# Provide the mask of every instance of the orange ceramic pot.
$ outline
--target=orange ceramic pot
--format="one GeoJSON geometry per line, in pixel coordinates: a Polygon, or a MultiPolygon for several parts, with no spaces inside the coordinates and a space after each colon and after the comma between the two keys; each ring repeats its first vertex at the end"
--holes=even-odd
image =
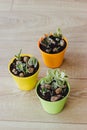
{"type": "Polygon", "coordinates": [[[60,52],[55,54],[51,54],[47,53],[42,50],[41,50],[40,46],[40,42],[44,39],[42,38],[40,38],[38,42],[38,46],[40,50],[43,60],[44,63],[47,67],[52,68],[56,68],[61,66],[63,62],[64,56],[68,43],[67,39],[65,37],[63,38],[66,42],[66,48],[60,52]]]}

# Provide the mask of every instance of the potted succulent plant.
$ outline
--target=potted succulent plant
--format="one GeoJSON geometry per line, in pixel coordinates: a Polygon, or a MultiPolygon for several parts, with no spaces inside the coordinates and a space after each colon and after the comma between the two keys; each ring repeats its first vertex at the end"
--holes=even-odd
{"type": "Polygon", "coordinates": [[[61,71],[58,69],[49,69],[46,76],[39,81],[38,82],[36,86],[36,91],[37,95],[39,98],[44,110],[49,113],[52,114],[56,114],[60,112],[61,112],[64,107],[65,104],[70,91],[70,86],[68,81],[67,78],[66,74],[62,71],[61,71]]]}
{"type": "Polygon", "coordinates": [[[47,67],[51,68],[55,68],[59,67],[62,63],[64,58],[64,56],[67,46],[68,42],[66,38],[62,35],[62,33],[60,29],[58,29],[56,33],[45,34],[44,36],[40,38],[38,42],[38,46],[40,50],[44,63],[47,67]]]}
{"type": "Polygon", "coordinates": [[[8,68],[10,73],[18,85],[18,87],[22,90],[30,90],[34,88],[37,81],[39,69],[40,65],[38,60],[34,57],[30,55],[26,54],[21,54],[22,49],[21,51],[20,49],[20,51],[17,56],[16,54],[15,57],[11,59],[8,65],[8,68]]]}

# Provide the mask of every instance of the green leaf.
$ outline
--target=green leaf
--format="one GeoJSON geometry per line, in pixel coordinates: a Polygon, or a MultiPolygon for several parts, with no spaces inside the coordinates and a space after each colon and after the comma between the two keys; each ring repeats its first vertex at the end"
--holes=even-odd
{"type": "Polygon", "coordinates": [[[22,73],[27,74],[29,72],[28,69],[27,64],[26,63],[22,63],[21,61],[16,65],[16,69],[20,72],[24,72],[22,73]]]}
{"type": "Polygon", "coordinates": [[[28,63],[31,67],[32,65],[36,68],[38,63],[37,59],[34,57],[30,57],[30,58],[28,62],[28,63]]]}
{"type": "Polygon", "coordinates": [[[16,69],[20,72],[21,71],[23,71],[23,69],[25,65],[26,64],[24,64],[21,62],[20,62],[16,65],[16,69]]]}
{"type": "Polygon", "coordinates": [[[51,87],[54,89],[56,89],[58,86],[57,82],[52,82],[51,87]]]}
{"type": "Polygon", "coordinates": [[[55,38],[56,37],[62,38],[62,32],[60,28],[59,27],[56,33],[54,33],[55,38]]]}
{"type": "Polygon", "coordinates": [[[20,49],[20,51],[17,56],[16,54],[15,56],[17,60],[21,60],[21,55],[22,49],[20,49]]]}
{"type": "Polygon", "coordinates": [[[46,84],[50,84],[52,80],[51,81],[50,77],[44,77],[46,78],[42,79],[40,83],[43,85],[46,84]]]}
{"type": "Polygon", "coordinates": [[[47,88],[42,88],[41,91],[42,95],[46,95],[44,94],[48,91],[47,88]]]}

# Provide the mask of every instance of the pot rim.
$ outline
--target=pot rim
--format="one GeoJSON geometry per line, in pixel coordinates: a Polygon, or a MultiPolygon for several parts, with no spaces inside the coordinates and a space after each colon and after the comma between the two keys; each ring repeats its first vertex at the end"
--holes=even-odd
{"type": "Polygon", "coordinates": [[[48,55],[57,55],[61,53],[66,50],[66,49],[68,46],[68,41],[66,37],[63,37],[63,39],[64,39],[66,43],[66,47],[61,51],[57,53],[52,54],[48,53],[47,53],[40,48],[40,43],[44,38],[45,37],[41,37],[38,41],[38,46],[41,52],[42,52],[48,55]]]}
{"type": "Polygon", "coordinates": [[[70,84],[67,80],[68,91],[67,95],[63,98],[59,100],[53,102],[49,101],[46,100],[40,97],[37,91],[38,86],[42,79],[46,78],[44,77],[42,78],[37,82],[35,90],[36,90],[36,93],[39,98],[45,102],[54,103],[64,100],[67,96],[68,98],[68,96],[70,92],[70,84]]]}
{"type": "MultiPolygon", "coordinates": [[[[35,74],[39,72],[40,67],[40,63],[36,57],[35,57],[37,60],[39,64],[38,70],[33,74],[33,75],[25,77],[20,77],[15,75],[11,72],[10,67],[11,64],[15,58],[14,56],[13,58],[11,58],[8,64],[8,71],[9,71],[11,75],[17,77],[21,79],[25,79],[26,77],[26,79],[30,77],[30,78],[34,76],[35,74]]],[[[28,54],[21,54],[21,56],[27,56],[32,57],[34,55],[28,54]]]]}

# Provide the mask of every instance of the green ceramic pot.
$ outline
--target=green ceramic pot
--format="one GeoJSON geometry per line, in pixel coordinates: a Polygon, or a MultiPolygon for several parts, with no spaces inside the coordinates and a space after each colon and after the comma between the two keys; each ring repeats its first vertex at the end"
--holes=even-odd
{"type": "Polygon", "coordinates": [[[41,103],[43,108],[47,113],[52,114],[56,114],[62,111],[67,100],[67,98],[70,92],[70,86],[68,82],[67,85],[69,89],[69,90],[66,96],[62,99],[58,101],[53,102],[47,101],[41,98],[38,93],[37,90],[37,89],[39,86],[40,81],[43,79],[43,78],[37,83],[36,88],[36,93],[41,103]]]}

